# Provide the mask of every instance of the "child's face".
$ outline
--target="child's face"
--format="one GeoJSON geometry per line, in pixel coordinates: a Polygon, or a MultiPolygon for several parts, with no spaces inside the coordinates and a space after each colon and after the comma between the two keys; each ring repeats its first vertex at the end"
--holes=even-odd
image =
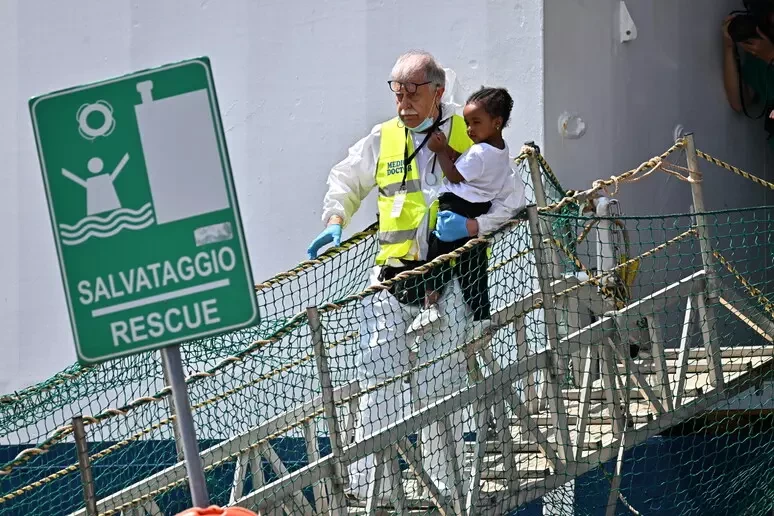
{"type": "Polygon", "coordinates": [[[467,131],[468,135],[474,143],[480,143],[488,140],[499,133],[500,122],[500,117],[493,117],[488,114],[480,104],[473,102],[468,104],[464,107],[463,114],[467,127],[467,131]]]}

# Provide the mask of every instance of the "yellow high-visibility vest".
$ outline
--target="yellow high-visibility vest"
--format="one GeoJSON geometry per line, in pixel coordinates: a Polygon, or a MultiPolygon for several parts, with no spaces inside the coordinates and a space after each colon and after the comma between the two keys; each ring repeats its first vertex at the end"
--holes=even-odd
{"type": "MultiPolygon", "coordinates": [[[[408,166],[405,181],[406,199],[398,218],[392,218],[392,213],[395,197],[402,188],[404,176],[404,159],[407,148],[410,156],[413,152],[413,141],[397,117],[382,124],[379,160],[376,171],[376,183],[378,187],[379,239],[380,249],[375,262],[381,265],[392,259],[417,260],[418,256],[411,256],[412,243],[416,240],[417,231],[426,214],[430,211],[429,226],[434,228],[437,209],[437,202],[429,208],[425,201],[415,156],[408,166]]],[[[450,122],[449,145],[459,153],[464,153],[473,143],[468,136],[464,119],[458,115],[452,115],[450,122]]]]}

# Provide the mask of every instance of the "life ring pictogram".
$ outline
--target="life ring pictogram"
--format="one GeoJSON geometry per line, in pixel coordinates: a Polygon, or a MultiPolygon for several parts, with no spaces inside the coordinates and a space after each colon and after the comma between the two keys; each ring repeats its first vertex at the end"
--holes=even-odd
{"type": "Polygon", "coordinates": [[[113,109],[111,105],[105,101],[101,100],[94,103],[81,105],[76,115],[79,126],[79,132],[85,138],[91,140],[101,136],[107,136],[112,133],[115,127],[115,120],[113,116],[113,109]],[[97,127],[90,126],[88,122],[88,116],[95,112],[101,113],[103,117],[103,121],[101,125],[97,127]]]}

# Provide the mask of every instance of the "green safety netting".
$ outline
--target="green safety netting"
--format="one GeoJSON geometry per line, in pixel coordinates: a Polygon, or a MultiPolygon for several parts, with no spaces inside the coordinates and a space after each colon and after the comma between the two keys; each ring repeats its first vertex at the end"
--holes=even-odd
{"type": "MultiPolygon", "coordinates": [[[[370,227],[340,247],[256,286],[263,321],[257,327],[187,344],[181,349],[212,503],[237,504],[272,514],[374,513],[593,514],[769,514],[774,506],[774,420],[771,415],[771,367],[774,362],[769,207],[645,217],[596,216],[587,209],[590,196],[564,191],[540,154],[532,151],[516,160],[531,203],[535,201],[528,164],[540,172],[548,206],[529,220],[526,211],[485,241],[473,241],[430,264],[388,280],[379,288],[368,287],[377,243],[370,227]],[[429,291],[438,293],[441,319],[437,326],[406,338],[406,329],[420,312],[429,291]],[[325,409],[319,361],[328,363],[336,425],[325,409]]],[[[191,505],[186,478],[174,440],[174,423],[159,353],[146,353],[91,367],[73,366],[40,384],[0,398],[0,514],[68,514],[84,508],[71,424],[71,416],[83,414],[100,514],[174,514],[191,505]]],[[[659,167],[681,173],[683,141],[663,155],[619,177],[621,181],[659,167]]]]}

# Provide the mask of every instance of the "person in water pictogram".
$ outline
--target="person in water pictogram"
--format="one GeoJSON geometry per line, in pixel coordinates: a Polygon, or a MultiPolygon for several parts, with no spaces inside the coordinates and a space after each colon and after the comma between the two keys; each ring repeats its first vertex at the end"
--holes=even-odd
{"type": "Polygon", "coordinates": [[[95,157],[90,159],[87,164],[87,169],[94,175],[84,180],[66,169],[62,169],[62,173],[65,177],[86,188],[87,198],[87,215],[89,216],[115,210],[121,208],[114,184],[115,179],[124,167],[129,158],[129,154],[126,153],[111,174],[102,174],[104,167],[103,161],[99,158],[95,157]]]}

